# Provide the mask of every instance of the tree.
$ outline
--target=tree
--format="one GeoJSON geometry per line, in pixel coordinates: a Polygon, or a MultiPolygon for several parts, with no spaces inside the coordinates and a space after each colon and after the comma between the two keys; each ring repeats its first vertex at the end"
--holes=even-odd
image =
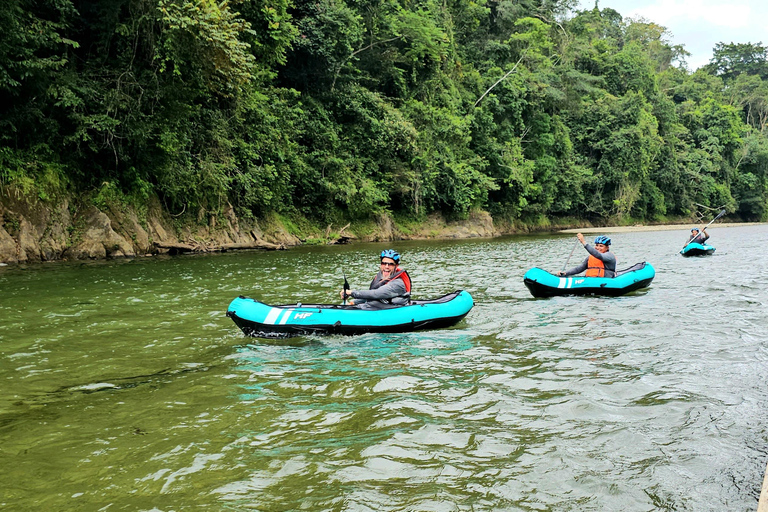
{"type": "Polygon", "coordinates": [[[713,56],[709,63],[704,68],[707,72],[721,77],[727,81],[735,80],[740,74],[756,75],[764,80],[768,80],[768,49],[760,43],[733,43],[727,44],[718,42],[713,50],[713,56]]]}

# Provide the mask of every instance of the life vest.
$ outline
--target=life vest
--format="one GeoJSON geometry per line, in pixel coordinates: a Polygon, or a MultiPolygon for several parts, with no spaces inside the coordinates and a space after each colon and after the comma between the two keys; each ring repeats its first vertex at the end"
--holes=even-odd
{"type": "Polygon", "coordinates": [[[587,277],[605,277],[605,265],[603,261],[599,259],[594,256],[590,255],[588,258],[587,269],[585,275],[587,277]]]}
{"type": "Polygon", "coordinates": [[[701,233],[691,237],[688,244],[693,243],[704,244],[709,237],[710,236],[706,235],[705,235],[701,233]]]}
{"type": "MultiPolygon", "coordinates": [[[[403,297],[410,298],[411,292],[411,280],[409,274],[404,270],[399,267],[396,267],[394,273],[389,278],[378,280],[375,277],[372,282],[369,289],[376,289],[396,279],[401,279],[405,285],[406,293],[403,297]]],[[[391,303],[391,299],[383,299],[382,302],[391,303]]]]}

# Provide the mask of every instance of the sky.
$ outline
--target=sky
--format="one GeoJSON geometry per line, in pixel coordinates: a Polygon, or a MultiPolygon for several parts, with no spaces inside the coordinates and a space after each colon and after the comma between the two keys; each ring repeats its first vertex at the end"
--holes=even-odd
{"type": "MultiPolygon", "coordinates": [[[[691,55],[686,59],[688,68],[693,71],[708,63],[712,56],[712,50],[717,43],[760,43],[768,47],[768,0],[598,0],[599,9],[612,8],[621,14],[623,18],[642,18],[667,28],[670,33],[669,42],[674,45],[683,45],[691,55]]],[[[593,9],[596,0],[581,0],[580,9],[593,9]]]]}

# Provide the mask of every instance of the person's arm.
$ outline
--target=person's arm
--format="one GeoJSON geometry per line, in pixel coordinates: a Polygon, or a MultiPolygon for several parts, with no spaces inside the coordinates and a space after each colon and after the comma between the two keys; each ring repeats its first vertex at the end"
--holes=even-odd
{"type": "Polygon", "coordinates": [[[703,228],[702,231],[703,235],[704,235],[701,241],[702,244],[707,241],[710,237],[706,231],[706,228],[703,228]]]}
{"type": "Polygon", "coordinates": [[[581,264],[568,270],[564,272],[558,272],[557,276],[569,276],[577,274],[583,272],[587,269],[588,263],[588,258],[586,258],[581,264]]]}
{"type": "Polygon", "coordinates": [[[370,290],[352,290],[350,294],[355,299],[375,300],[388,299],[405,295],[406,293],[405,283],[400,279],[396,279],[376,289],[370,290]]]}
{"type": "Polygon", "coordinates": [[[610,261],[614,261],[615,259],[614,255],[609,252],[603,253],[600,252],[595,248],[588,244],[587,243],[584,247],[591,255],[597,258],[606,263],[610,261]]]}
{"type": "MultiPolygon", "coordinates": [[[[588,257],[581,264],[566,271],[560,271],[555,274],[561,277],[573,275],[580,273],[586,270],[588,265],[588,257]]],[[[586,242],[582,233],[577,233],[577,237],[578,241],[583,245],[581,246],[586,246],[586,242]]]]}

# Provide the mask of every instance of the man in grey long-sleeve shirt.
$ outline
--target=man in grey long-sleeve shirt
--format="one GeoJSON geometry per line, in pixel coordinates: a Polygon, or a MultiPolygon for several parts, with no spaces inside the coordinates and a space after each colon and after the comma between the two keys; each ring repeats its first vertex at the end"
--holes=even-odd
{"type": "Polygon", "coordinates": [[[566,271],[558,271],[557,276],[568,276],[578,274],[586,270],[586,277],[604,277],[611,278],[615,277],[616,267],[616,257],[608,250],[612,240],[606,236],[602,235],[595,238],[595,248],[585,242],[583,234],[579,233],[576,236],[590,255],[579,265],[566,271]]]}
{"type": "Polygon", "coordinates": [[[369,290],[342,290],[340,294],[345,300],[349,297],[353,298],[352,304],[361,304],[376,301],[386,304],[404,305],[409,303],[410,299],[411,283],[408,273],[399,267],[400,255],[395,251],[390,249],[382,251],[380,258],[380,270],[373,279],[369,290]]]}
{"type": "Polygon", "coordinates": [[[705,244],[710,237],[706,231],[705,227],[700,233],[699,228],[695,227],[691,229],[691,234],[687,242],[684,247],[684,248],[688,245],[692,243],[705,244]]]}

